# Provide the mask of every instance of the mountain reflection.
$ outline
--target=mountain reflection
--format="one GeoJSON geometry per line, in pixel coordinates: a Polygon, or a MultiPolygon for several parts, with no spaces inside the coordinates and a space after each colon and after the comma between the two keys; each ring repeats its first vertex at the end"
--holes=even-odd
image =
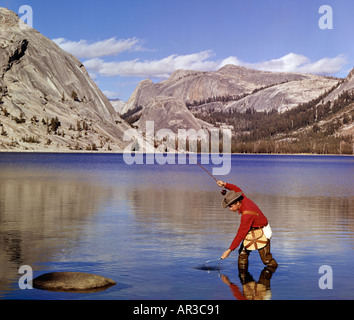
{"type": "Polygon", "coordinates": [[[89,217],[97,213],[100,203],[110,197],[111,193],[89,180],[81,176],[69,173],[53,173],[41,170],[31,171],[16,171],[11,169],[0,172],[0,273],[0,290],[8,290],[13,280],[19,277],[18,270],[21,265],[27,265],[34,266],[40,255],[42,261],[50,261],[63,248],[68,247],[72,248],[76,246],[84,228],[85,222],[89,217]]]}
{"type": "MultiPolygon", "coordinates": [[[[115,299],[226,299],[234,297],[261,299],[311,299],[315,297],[326,299],[352,297],[353,287],[347,284],[353,283],[354,215],[354,200],[347,162],[336,161],[331,167],[323,158],[307,162],[298,157],[299,163],[282,156],[280,165],[277,157],[259,157],[266,160],[265,170],[261,162],[240,161],[234,162],[236,172],[224,179],[240,185],[248,197],[256,202],[267,217],[273,230],[272,253],[280,266],[271,280],[256,252],[251,255],[249,274],[240,275],[233,269],[237,259],[237,252],[222,264],[223,279],[207,275],[198,269],[202,262],[217,259],[232,243],[240,222],[240,216],[221,208],[222,196],[221,191],[212,180],[195,167],[175,166],[126,166],[119,155],[20,155],[7,155],[0,158],[0,298],[43,299],[43,292],[22,290],[18,286],[20,265],[31,265],[34,273],[52,271],[71,271],[98,272],[126,285],[127,290],[106,292],[104,298],[115,299]],[[333,266],[337,290],[322,290],[318,287],[319,269],[323,265],[333,266]],[[333,175],[338,183],[326,183],[334,180],[333,175]]],[[[63,296],[50,294],[50,298],[63,296]]],[[[86,296],[95,299],[95,295],[86,296]]]]}
{"type": "MultiPolygon", "coordinates": [[[[134,210],[137,221],[141,223],[167,227],[178,232],[188,232],[192,230],[204,230],[212,227],[213,232],[222,230],[231,232],[237,230],[239,219],[238,215],[231,214],[228,210],[222,210],[221,205],[222,197],[218,188],[215,192],[207,191],[198,191],[168,188],[159,189],[155,186],[142,186],[126,193],[134,210]]],[[[314,235],[324,235],[330,233],[332,229],[340,229],[349,236],[353,236],[354,224],[354,218],[352,210],[354,206],[354,198],[349,198],[314,196],[288,196],[272,194],[253,194],[248,196],[255,201],[266,215],[271,225],[281,233],[292,232],[299,232],[298,237],[303,237],[307,231],[314,235]]]]}

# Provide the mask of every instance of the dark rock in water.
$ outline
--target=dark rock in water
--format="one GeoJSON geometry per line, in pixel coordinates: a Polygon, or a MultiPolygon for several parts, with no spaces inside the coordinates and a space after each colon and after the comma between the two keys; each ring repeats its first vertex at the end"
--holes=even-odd
{"type": "Polygon", "coordinates": [[[33,284],[34,288],[39,289],[51,291],[68,292],[88,292],[104,290],[116,284],[112,279],[106,278],[102,276],[98,275],[76,272],[56,272],[42,275],[33,280],[33,284]]]}

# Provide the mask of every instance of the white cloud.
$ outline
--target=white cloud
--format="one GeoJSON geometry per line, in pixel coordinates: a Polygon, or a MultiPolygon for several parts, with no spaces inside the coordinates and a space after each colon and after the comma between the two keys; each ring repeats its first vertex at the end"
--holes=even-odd
{"type": "Polygon", "coordinates": [[[321,74],[332,75],[342,70],[343,66],[347,63],[347,60],[344,55],[340,55],[334,58],[324,58],[317,61],[313,63],[310,63],[300,67],[298,71],[308,73],[321,74]]]}
{"type": "Polygon", "coordinates": [[[113,99],[119,97],[120,95],[120,93],[106,90],[102,92],[110,99],[113,99]]]}
{"type": "Polygon", "coordinates": [[[290,53],[278,59],[274,59],[267,61],[256,63],[246,63],[247,66],[255,69],[267,71],[280,72],[297,72],[299,66],[310,63],[310,60],[306,57],[302,55],[298,55],[293,53],[290,53]]]}
{"type": "Polygon", "coordinates": [[[218,66],[219,68],[223,67],[228,64],[237,65],[237,66],[241,66],[244,64],[236,57],[231,56],[223,60],[222,61],[218,66]]]}
{"type": "Polygon", "coordinates": [[[290,53],[280,58],[258,63],[242,63],[243,66],[259,70],[278,72],[289,72],[308,73],[317,74],[332,75],[340,71],[347,61],[344,55],[339,55],[334,58],[324,58],[317,61],[311,62],[311,60],[305,56],[292,53],[290,53]]]}
{"type": "Polygon", "coordinates": [[[125,51],[142,51],[141,41],[135,38],[127,39],[117,39],[115,37],[104,40],[95,42],[90,42],[86,40],[75,41],[71,41],[64,38],[52,39],[58,45],[64,50],[70,53],[79,58],[95,58],[108,56],[112,56],[116,55],[125,51]]]}
{"type": "Polygon", "coordinates": [[[165,58],[159,60],[141,61],[139,59],[127,61],[115,62],[106,62],[102,59],[97,58],[88,60],[84,62],[85,67],[91,71],[106,76],[131,76],[144,77],[163,78],[167,78],[175,71],[179,69],[197,70],[201,71],[208,70],[215,70],[218,66],[218,62],[207,60],[213,55],[211,51],[203,51],[203,52],[187,55],[171,55],[165,58]]]}
{"type": "Polygon", "coordinates": [[[156,78],[168,78],[172,73],[178,69],[182,69],[202,71],[214,71],[228,64],[238,65],[259,70],[278,72],[293,72],[332,75],[340,71],[346,63],[346,58],[342,55],[332,58],[326,57],[316,61],[312,61],[306,56],[293,53],[290,53],[280,58],[261,62],[253,63],[242,61],[234,56],[221,60],[211,59],[216,55],[210,50],[184,55],[174,54],[164,58],[156,60],[143,60],[139,59],[123,61],[105,61],[102,57],[114,56],[126,51],[148,51],[142,47],[142,41],[136,38],[124,39],[117,39],[115,37],[104,40],[95,42],[84,40],[76,41],[72,41],[62,38],[52,40],[57,43],[61,48],[80,58],[84,58],[88,59],[84,63],[90,74],[108,76],[126,76],[156,78]]]}
{"type": "Polygon", "coordinates": [[[283,72],[293,72],[332,75],[340,71],[346,63],[345,57],[342,54],[334,58],[324,58],[313,62],[308,58],[302,55],[291,53],[277,59],[256,63],[250,63],[241,61],[236,57],[231,56],[221,61],[216,61],[211,59],[214,55],[212,51],[203,51],[203,52],[186,55],[179,55],[175,54],[159,60],[150,60],[142,61],[139,59],[127,61],[106,62],[102,59],[97,58],[88,60],[84,63],[87,69],[95,73],[105,76],[129,76],[157,78],[167,78],[176,70],[181,69],[203,71],[214,71],[228,64],[233,64],[264,71],[283,72]]]}

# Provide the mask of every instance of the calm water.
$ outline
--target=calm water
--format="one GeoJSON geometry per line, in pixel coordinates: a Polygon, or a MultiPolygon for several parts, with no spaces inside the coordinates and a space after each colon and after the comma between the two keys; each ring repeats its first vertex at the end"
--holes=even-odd
{"type": "MultiPolygon", "coordinates": [[[[5,154],[0,155],[0,299],[106,299],[129,300],[142,299],[195,300],[230,300],[242,297],[250,298],[257,281],[261,299],[354,299],[354,157],[236,155],[232,157],[232,170],[229,175],[220,179],[240,186],[248,196],[259,205],[268,218],[273,229],[272,252],[280,266],[264,287],[263,276],[263,267],[257,252],[251,253],[247,284],[241,282],[236,261],[236,252],[220,264],[220,270],[199,270],[205,261],[219,258],[232,242],[239,225],[239,217],[221,209],[221,191],[212,179],[196,165],[126,165],[121,155],[79,154],[5,154]],[[117,285],[99,293],[59,293],[36,290],[20,290],[18,269],[23,265],[32,266],[35,277],[47,272],[62,271],[78,271],[99,274],[115,279],[117,285]],[[322,290],[318,285],[322,276],[318,271],[322,265],[331,266],[333,273],[332,289],[322,290]]],[[[214,268],[218,262],[209,264],[214,268]]]]}

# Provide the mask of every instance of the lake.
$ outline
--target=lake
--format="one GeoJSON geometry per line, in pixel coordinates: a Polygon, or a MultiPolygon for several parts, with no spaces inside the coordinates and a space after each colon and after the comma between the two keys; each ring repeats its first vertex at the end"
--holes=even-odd
{"type": "MultiPolygon", "coordinates": [[[[221,208],[222,191],[208,174],[195,164],[157,165],[127,165],[120,154],[56,154],[0,153],[0,299],[177,300],[229,300],[251,298],[281,300],[354,299],[354,157],[348,156],[233,155],[231,172],[226,176],[217,176],[221,180],[238,185],[265,213],[273,230],[271,250],[280,267],[272,274],[267,274],[257,252],[251,252],[248,274],[239,274],[237,263],[237,250],[226,260],[209,262],[210,269],[202,267],[207,260],[217,260],[230,245],[238,229],[240,217],[221,208]],[[62,293],[39,290],[21,290],[18,283],[21,276],[18,269],[24,265],[31,266],[35,277],[49,272],[62,271],[75,271],[99,274],[113,279],[118,284],[104,291],[87,293],[62,293]]],[[[212,171],[212,164],[204,166],[212,171]]]]}

